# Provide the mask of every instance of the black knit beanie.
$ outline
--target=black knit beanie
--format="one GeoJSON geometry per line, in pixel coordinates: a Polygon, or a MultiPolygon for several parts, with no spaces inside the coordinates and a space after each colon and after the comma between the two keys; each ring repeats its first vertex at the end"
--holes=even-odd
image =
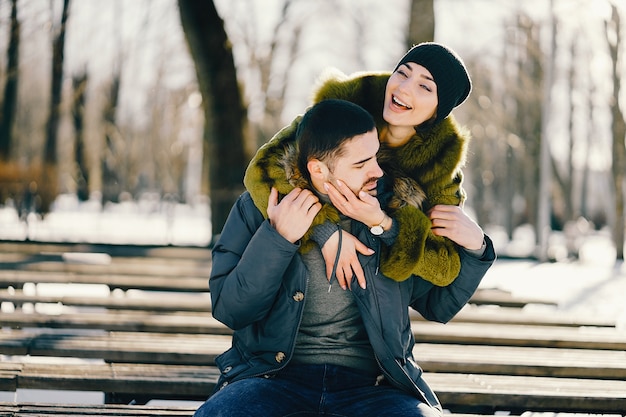
{"type": "Polygon", "coordinates": [[[431,74],[437,86],[438,103],[436,123],[446,118],[454,108],[464,102],[471,90],[471,80],[463,62],[459,56],[452,50],[440,44],[432,42],[425,42],[414,46],[403,56],[396,67],[396,71],[400,65],[410,62],[421,65],[427,69],[431,74]]]}

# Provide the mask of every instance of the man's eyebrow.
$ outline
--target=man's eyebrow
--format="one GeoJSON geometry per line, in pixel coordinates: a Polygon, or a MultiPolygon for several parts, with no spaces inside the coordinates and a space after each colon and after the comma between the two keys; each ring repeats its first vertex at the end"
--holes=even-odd
{"type": "Polygon", "coordinates": [[[354,162],[352,165],[357,165],[362,164],[368,161],[373,159],[375,157],[371,156],[373,157],[369,157],[359,161],[354,162]]]}

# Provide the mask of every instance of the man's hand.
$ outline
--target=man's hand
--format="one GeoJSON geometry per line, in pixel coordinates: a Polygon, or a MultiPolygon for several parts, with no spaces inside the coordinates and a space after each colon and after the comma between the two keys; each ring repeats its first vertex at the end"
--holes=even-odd
{"type": "Polygon", "coordinates": [[[354,275],[360,287],[366,289],[366,282],[362,267],[358,259],[357,252],[366,255],[372,255],[374,251],[361,242],[355,237],[349,233],[342,230],[337,230],[326,242],[321,250],[326,266],[327,277],[329,281],[332,279],[332,273],[336,257],[339,256],[337,264],[336,273],[337,280],[342,289],[351,288],[351,282],[354,275]],[[342,244],[340,254],[337,253],[339,238],[339,233],[342,233],[342,244]]]}
{"type": "Polygon", "coordinates": [[[362,190],[357,197],[342,181],[337,180],[337,188],[330,183],[325,183],[324,187],[332,203],[341,213],[370,227],[379,224],[385,219],[385,212],[380,208],[380,204],[377,198],[362,190]]]}
{"type": "Polygon", "coordinates": [[[451,205],[436,205],[427,213],[432,223],[432,231],[434,235],[446,237],[463,247],[470,250],[476,250],[481,248],[484,240],[484,233],[478,224],[466,214],[462,207],[451,205]]]}
{"type": "Polygon", "coordinates": [[[270,223],[285,239],[293,243],[302,238],[311,225],[313,220],[322,207],[317,196],[316,196],[309,190],[298,188],[294,189],[278,203],[278,191],[272,187],[268,201],[268,207],[267,212],[270,223]]]}

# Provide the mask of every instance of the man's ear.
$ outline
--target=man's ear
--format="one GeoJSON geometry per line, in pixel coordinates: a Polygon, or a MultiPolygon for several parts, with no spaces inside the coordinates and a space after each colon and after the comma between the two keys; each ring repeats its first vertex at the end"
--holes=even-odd
{"type": "Polygon", "coordinates": [[[328,172],[329,172],[328,168],[325,163],[317,159],[312,159],[307,162],[307,169],[312,179],[324,180],[325,181],[328,176],[328,172]]]}

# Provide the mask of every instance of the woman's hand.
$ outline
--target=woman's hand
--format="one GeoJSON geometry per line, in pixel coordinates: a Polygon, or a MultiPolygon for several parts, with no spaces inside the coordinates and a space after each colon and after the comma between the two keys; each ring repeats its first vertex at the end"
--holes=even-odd
{"type": "Polygon", "coordinates": [[[381,209],[379,201],[373,196],[362,190],[357,197],[350,188],[345,185],[342,181],[337,180],[337,188],[330,183],[325,183],[324,187],[332,203],[340,212],[346,216],[365,224],[370,227],[379,224],[384,220],[386,216],[385,212],[381,209]]]}
{"type": "Polygon", "coordinates": [[[323,257],[325,261],[327,277],[329,281],[332,279],[332,273],[336,257],[339,256],[337,263],[336,274],[337,281],[342,289],[351,288],[351,281],[355,275],[360,287],[366,289],[366,282],[362,267],[357,256],[357,252],[366,255],[371,255],[375,252],[368,247],[351,234],[343,230],[339,230],[333,233],[321,249],[323,257]],[[337,254],[339,239],[339,233],[342,233],[342,239],[341,252],[337,254]]]}
{"type": "Polygon", "coordinates": [[[484,235],[483,231],[477,223],[469,217],[462,207],[451,205],[436,205],[428,212],[428,216],[432,222],[432,233],[438,236],[446,237],[463,247],[469,250],[476,250],[481,248],[484,240],[484,235]]]}

